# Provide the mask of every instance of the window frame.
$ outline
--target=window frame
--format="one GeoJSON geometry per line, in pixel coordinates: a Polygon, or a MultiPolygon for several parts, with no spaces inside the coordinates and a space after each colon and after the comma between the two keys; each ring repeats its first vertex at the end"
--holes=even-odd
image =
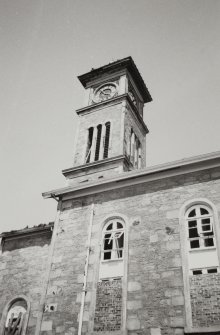
{"type": "MultiPolygon", "coordinates": [[[[219,243],[220,239],[220,233],[219,218],[217,209],[213,202],[206,198],[194,198],[184,202],[179,211],[180,236],[181,250],[182,265],[183,279],[184,290],[185,304],[185,318],[186,322],[184,328],[185,333],[195,333],[216,331],[216,327],[214,326],[206,328],[207,327],[194,327],[192,321],[192,313],[190,293],[190,286],[189,282],[190,278],[189,269],[189,265],[188,254],[189,252],[187,240],[188,234],[188,229],[186,229],[186,213],[188,209],[198,204],[206,206],[212,211],[213,215],[214,230],[216,239],[216,249],[218,258],[220,261],[220,247],[219,243]]],[[[202,250],[210,250],[210,248],[206,248],[202,250]]],[[[201,249],[194,249],[196,253],[196,251],[201,249]]]]}
{"type": "Polygon", "coordinates": [[[216,242],[214,226],[214,222],[212,210],[207,206],[203,204],[196,204],[188,208],[185,215],[187,233],[188,249],[190,252],[198,250],[205,250],[209,249],[216,248],[216,242]],[[190,237],[190,231],[197,229],[197,235],[199,236],[194,237],[190,237]],[[209,240],[207,239],[212,239],[213,243],[213,245],[209,246],[205,246],[205,240],[209,240]],[[191,243],[194,241],[198,241],[199,245],[199,247],[192,248],[191,243]],[[199,213],[201,211],[201,207],[202,208],[209,212],[208,213],[203,215],[199,213]],[[203,227],[209,225],[212,229],[208,231],[203,230],[203,227]],[[194,209],[195,211],[196,216],[189,217],[189,215],[194,209]],[[204,225],[202,222],[205,219],[210,219],[210,222],[204,225]],[[189,227],[189,223],[195,221],[196,225],[192,227],[189,227]],[[206,234],[210,231],[213,233],[207,236],[206,234]]]}
{"type": "Polygon", "coordinates": [[[125,239],[125,229],[123,221],[117,218],[110,220],[104,225],[102,232],[101,251],[101,262],[106,262],[123,261],[124,259],[125,239]],[[110,239],[112,240],[112,248],[110,249],[105,249],[105,241],[109,240],[110,239]],[[122,237],[120,236],[123,236],[123,246],[121,247],[117,247],[116,244],[118,243],[118,239],[122,237]],[[104,255],[108,253],[111,253],[111,258],[107,259],[104,258],[104,255]],[[120,257],[115,257],[117,251],[121,252],[122,256],[120,257]],[[122,226],[122,228],[117,228],[116,226],[119,222],[122,226]],[[107,230],[107,229],[112,223],[112,228],[111,230],[107,230]],[[111,234],[110,238],[105,238],[105,236],[111,234]],[[122,234],[118,237],[115,235],[119,233],[121,233],[122,234]]]}
{"type": "Polygon", "coordinates": [[[28,321],[30,312],[30,305],[31,307],[30,300],[24,295],[20,295],[12,298],[6,305],[3,311],[0,323],[0,334],[4,335],[3,334],[5,333],[5,326],[8,314],[8,313],[13,305],[15,303],[20,300],[22,300],[26,302],[27,308],[26,314],[24,316],[23,320],[23,324],[20,335],[25,335],[27,330],[28,321]]]}

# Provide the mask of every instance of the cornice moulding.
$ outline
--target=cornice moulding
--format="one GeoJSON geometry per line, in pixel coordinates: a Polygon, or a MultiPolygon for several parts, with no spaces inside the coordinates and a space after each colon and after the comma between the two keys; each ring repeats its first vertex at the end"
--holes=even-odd
{"type": "Polygon", "coordinates": [[[125,93],[117,96],[108,100],[90,105],[76,110],[76,112],[78,115],[91,113],[95,110],[103,109],[103,106],[112,106],[121,102],[125,99],[127,103],[128,102],[134,114],[140,123],[146,133],[150,132],[149,131],[147,127],[137,109],[132,102],[128,94],[129,93],[125,93]]]}
{"type": "Polygon", "coordinates": [[[76,187],[67,187],[54,190],[47,192],[42,194],[44,198],[59,197],[67,196],[71,198],[75,198],[80,196],[84,196],[98,193],[113,189],[120,188],[143,183],[167,178],[185,174],[217,167],[220,167],[220,151],[212,153],[193,157],[164,164],[158,165],[152,167],[134,171],[121,173],[118,176],[93,183],[89,183],[85,185],[80,185],[76,187]]]}

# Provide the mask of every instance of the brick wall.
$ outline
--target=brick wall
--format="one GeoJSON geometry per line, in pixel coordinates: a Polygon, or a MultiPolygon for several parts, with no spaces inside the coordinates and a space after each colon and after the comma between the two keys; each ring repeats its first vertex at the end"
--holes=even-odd
{"type": "Polygon", "coordinates": [[[109,280],[98,282],[97,286],[96,297],[96,302],[94,324],[94,331],[111,331],[120,330],[121,326],[122,318],[122,282],[120,278],[116,280],[109,280]]]}
{"type": "Polygon", "coordinates": [[[204,274],[202,275],[190,276],[190,290],[192,313],[193,327],[207,327],[216,325],[220,325],[220,274],[204,274]]]}

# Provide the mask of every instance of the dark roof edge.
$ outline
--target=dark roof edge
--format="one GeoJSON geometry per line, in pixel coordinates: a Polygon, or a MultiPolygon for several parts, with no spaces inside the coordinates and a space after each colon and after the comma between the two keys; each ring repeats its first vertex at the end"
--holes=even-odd
{"type": "MultiPolygon", "coordinates": [[[[47,192],[45,192],[41,195],[45,198],[51,198],[53,194],[58,197],[66,194],[89,190],[94,189],[93,193],[95,193],[97,187],[99,192],[103,191],[107,186],[109,190],[111,184],[113,188],[118,187],[123,187],[123,182],[127,184],[134,184],[138,182],[138,179],[144,182],[143,179],[147,182],[149,180],[155,180],[168,177],[187,173],[215,167],[220,166],[220,151],[212,153],[196,156],[163,164],[158,165],[143,169],[129,172],[125,172],[118,175],[118,176],[103,180],[102,182],[98,181],[95,183],[91,183],[86,185],[75,187],[70,186],[47,192]],[[103,187],[103,190],[100,188],[103,187]]],[[[92,194],[89,191],[88,194],[92,194]]]]}
{"type": "Polygon", "coordinates": [[[108,71],[113,70],[117,70],[123,68],[129,69],[128,70],[135,80],[135,82],[139,89],[143,97],[145,103],[152,101],[152,98],[140,73],[133,60],[131,56],[128,57],[124,58],[110,63],[101,67],[94,69],[91,70],[91,71],[84,74],[78,76],[78,78],[81,83],[85,88],[87,84],[87,83],[91,81],[94,77],[97,77],[101,75],[105,72],[107,73],[108,71]]]}
{"type": "Polygon", "coordinates": [[[47,224],[41,224],[37,226],[31,227],[27,227],[23,229],[15,230],[13,230],[9,232],[4,232],[0,234],[0,238],[16,237],[21,236],[32,234],[38,234],[43,232],[44,233],[53,230],[54,222],[50,222],[47,224]]]}

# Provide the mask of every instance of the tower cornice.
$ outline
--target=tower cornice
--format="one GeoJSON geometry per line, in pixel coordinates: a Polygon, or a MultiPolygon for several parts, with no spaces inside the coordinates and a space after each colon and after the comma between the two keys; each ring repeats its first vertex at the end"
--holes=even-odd
{"type": "Polygon", "coordinates": [[[153,100],[144,81],[133,60],[131,56],[115,61],[96,69],[92,69],[91,71],[79,76],[78,77],[79,80],[84,87],[88,88],[93,80],[100,78],[104,75],[116,73],[121,70],[123,69],[127,69],[128,71],[132,76],[142,96],[144,103],[147,103],[153,100]]]}
{"type": "Polygon", "coordinates": [[[138,111],[136,107],[131,100],[130,96],[126,93],[125,94],[119,95],[111,99],[97,103],[90,105],[87,106],[76,110],[76,113],[79,115],[91,113],[96,110],[101,109],[105,106],[111,106],[119,103],[123,101],[126,101],[129,105],[135,117],[139,122],[141,125],[146,135],[149,131],[147,127],[138,111]]]}

